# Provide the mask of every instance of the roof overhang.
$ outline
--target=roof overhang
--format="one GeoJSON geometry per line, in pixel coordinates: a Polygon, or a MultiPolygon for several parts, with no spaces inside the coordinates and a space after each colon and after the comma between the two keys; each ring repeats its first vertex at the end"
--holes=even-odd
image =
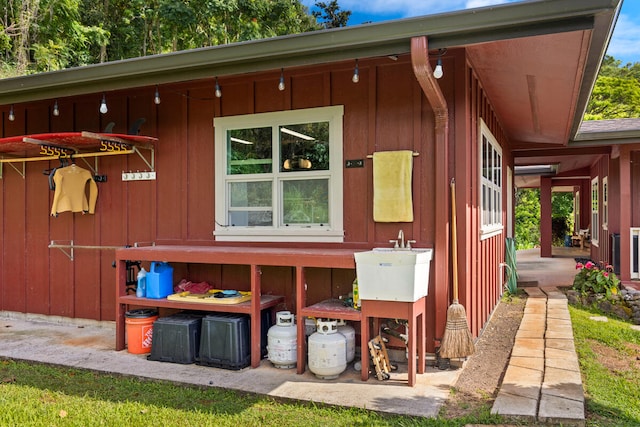
{"type": "Polygon", "coordinates": [[[583,122],[575,139],[571,140],[566,147],[557,147],[517,150],[513,152],[516,178],[516,185],[520,187],[539,187],[539,176],[570,177],[576,179],[589,179],[589,169],[600,156],[605,155],[614,156],[613,146],[627,145],[634,150],[640,150],[640,118],[624,118],[620,119],[589,121],[583,122]],[[553,164],[557,166],[554,175],[542,170],[537,177],[527,171],[536,170],[535,165],[553,164]]]}
{"type": "MultiPolygon", "coordinates": [[[[574,117],[569,128],[576,132],[617,15],[620,0],[544,0],[523,2],[441,14],[292,35],[111,62],[21,77],[0,80],[0,105],[4,105],[169,83],[301,66],[328,63],[350,59],[404,54],[410,52],[411,37],[428,36],[430,49],[483,46],[488,43],[570,32],[585,32],[587,48],[577,78],[579,85],[575,90],[574,117]]],[[[483,81],[491,80],[491,76],[482,76],[483,81]]]]}

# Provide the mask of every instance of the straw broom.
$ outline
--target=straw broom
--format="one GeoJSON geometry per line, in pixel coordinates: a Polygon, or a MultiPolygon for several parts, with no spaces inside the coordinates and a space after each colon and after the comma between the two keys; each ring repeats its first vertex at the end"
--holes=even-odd
{"type": "Polygon", "coordinates": [[[467,322],[467,318],[465,309],[458,301],[458,283],[457,260],[457,232],[455,198],[455,181],[453,178],[451,182],[452,216],[452,253],[453,275],[453,300],[447,311],[447,321],[439,352],[440,358],[461,358],[469,356],[475,352],[475,347],[467,322]]]}

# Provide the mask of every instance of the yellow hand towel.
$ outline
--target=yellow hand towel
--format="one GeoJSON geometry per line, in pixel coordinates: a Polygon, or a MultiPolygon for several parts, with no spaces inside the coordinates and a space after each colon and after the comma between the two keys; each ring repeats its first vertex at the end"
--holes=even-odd
{"type": "Polygon", "coordinates": [[[373,157],[373,216],[375,222],[413,222],[412,193],[411,189],[413,152],[408,150],[392,151],[374,152],[373,157]]]}

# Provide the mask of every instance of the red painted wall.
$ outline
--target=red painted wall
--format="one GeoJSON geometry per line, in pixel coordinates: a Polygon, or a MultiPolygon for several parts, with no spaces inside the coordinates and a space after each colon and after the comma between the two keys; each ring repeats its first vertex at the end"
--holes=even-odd
{"type": "MultiPolygon", "coordinates": [[[[160,86],[161,105],[153,104],[154,87],[105,94],[110,111],[104,116],[97,111],[103,93],[59,100],[60,117],[49,114],[54,100],[16,106],[16,121],[9,122],[3,113],[2,136],[52,131],[101,131],[108,122],[115,122],[114,132],[126,133],[130,124],[142,116],[146,119],[140,133],[159,137],[155,153],[156,181],[121,182],[121,172],[149,169],[137,155],[111,156],[87,161],[108,179],[99,185],[99,195],[95,215],[61,213],[56,219],[49,216],[52,197],[43,170],[57,166],[57,162],[35,162],[27,164],[25,178],[5,164],[0,187],[0,210],[2,217],[0,260],[0,310],[103,320],[114,320],[115,278],[113,250],[76,249],[74,262],[59,250],[47,248],[50,240],[86,245],[121,246],[137,243],[214,245],[214,117],[344,104],[344,159],[365,159],[365,167],[344,169],[344,208],[345,244],[320,246],[367,248],[383,246],[401,230],[420,247],[433,247],[435,224],[432,209],[439,200],[434,188],[434,116],[413,74],[408,55],[395,61],[385,57],[359,61],[360,83],[352,83],[353,62],[285,71],[286,91],[277,90],[280,70],[218,79],[224,95],[218,99],[213,94],[214,79],[160,86]],[[372,216],[372,165],[365,157],[377,150],[411,149],[421,154],[414,159],[413,188],[415,222],[398,224],[373,223],[372,216]]],[[[449,167],[458,184],[458,198],[461,300],[466,307],[473,334],[478,334],[498,300],[498,264],[504,260],[504,235],[481,241],[478,236],[477,203],[477,121],[483,116],[502,145],[505,141],[489,100],[465,58],[464,51],[451,50],[445,59],[446,74],[439,82],[451,111],[449,167]]],[[[174,278],[188,277],[193,280],[207,280],[214,284],[233,283],[238,289],[248,285],[248,272],[243,267],[177,265],[174,278]]],[[[348,293],[356,271],[310,271],[308,303],[348,293]]],[[[289,267],[263,269],[263,293],[285,294],[287,310],[295,307],[293,272],[289,267]]],[[[442,334],[448,301],[434,301],[435,287],[448,285],[434,282],[432,271],[427,309],[427,340],[430,351],[442,334]]],[[[509,157],[504,144],[505,168],[509,157]]]]}

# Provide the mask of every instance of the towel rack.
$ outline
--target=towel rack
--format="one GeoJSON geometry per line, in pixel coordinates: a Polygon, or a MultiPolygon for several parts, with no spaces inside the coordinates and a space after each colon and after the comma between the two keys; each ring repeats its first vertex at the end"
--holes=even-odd
{"type": "MultiPolygon", "coordinates": [[[[116,246],[94,245],[80,245],[74,244],[74,240],[70,240],[70,244],[64,244],[51,240],[50,245],[49,243],[48,248],[57,248],[62,252],[72,261],[74,261],[74,249],[89,249],[104,250],[125,248],[127,246],[116,246]],[[70,249],[68,251],[64,249],[70,249]]],[[[139,242],[135,242],[133,247],[148,246],[155,246],[155,242],[151,242],[148,244],[139,242]]]]}
{"type": "MultiPolygon", "coordinates": [[[[418,152],[414,152],[412,153],[413,157],[416,157],[420,155],[420,153],[418,152]]],[[[365,156],[370,159],[373,158],[373,154],[369,154],[369,155],[365,156]]]]}

